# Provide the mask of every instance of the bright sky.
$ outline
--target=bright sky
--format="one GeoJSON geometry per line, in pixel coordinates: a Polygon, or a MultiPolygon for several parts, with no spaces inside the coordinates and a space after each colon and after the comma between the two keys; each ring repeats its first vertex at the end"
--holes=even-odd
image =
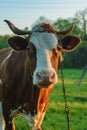
{"type": "Polygon", "coordinates": [[[29,27],[41,16],[44,16],[51,20],[55,20],[59,18],[64,18],[73,17],[76,11],[79,10],[85,10],[83,9],[87,8],[87,0],[0,0],[0,35],[6,34],[10,34],[12,33],[8,27],[5,22],[2,21],[5,19],[10,20],[12,22],[18,27],[22,29],[24,29],[26,26],[29,27]]]}

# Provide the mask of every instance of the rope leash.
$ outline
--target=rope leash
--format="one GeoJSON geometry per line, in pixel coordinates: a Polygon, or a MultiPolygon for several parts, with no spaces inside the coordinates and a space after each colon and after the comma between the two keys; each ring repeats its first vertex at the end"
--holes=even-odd
{"type": "Polygon", "coordinates": [[[67,103],[66,95],[66,91],[64,81],[63,67],[63,64],[60,60],[61,72],[61,78],[62,84],[63,94],[65,105],[65,111],[66,115],[67,123],[68,130],[72,130],[70,128],[70,112],[69,107],[67,103]]]}

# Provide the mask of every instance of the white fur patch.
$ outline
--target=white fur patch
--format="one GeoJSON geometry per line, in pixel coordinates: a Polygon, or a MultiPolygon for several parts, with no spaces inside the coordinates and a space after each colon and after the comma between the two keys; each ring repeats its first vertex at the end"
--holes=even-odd
{"type": "Polygon", "coordinates": [[[40,16],[42,17],[38,17],[40,18],[36,20],[32,25],[32,31],[40,30],[44,30],[43,29],[40,25],[43,23],[47,24],[52,23],[49,19],[43,16],[40,16]]]}
{"type": "Polygon", "coordinates": [[[27,114],[22,114],[22,115],[26,120],[30,127],[33,127],[34,125],[34,116],[32,116],[29,112],[28,116],[27,114]]]}
{"type": "Polygon", "coordinates": [[[33,116],[29,113],[28,115],[24,114],[22,115],[26,120],[30,127],[32,127],[32,130],[36,130],[41,127],[42,122],[45,114],[45,112],[39,112],[37,115],[33,116]]]}
{"type": "Polygon", "coordinates": [[[52,49],[56,48],[56,47],[58,43],[57,39],[55,35],[51,33],[45,33],[47,32],[43,33],[40,33],[36,32],[38,33],[33,33],[30,38],[30,42],[33,43],[36,48],[36,53],[37,61],[36,68],[33,75],[33,84],[38,84],[38,82],[36,78],[36,73],[39,72],[46,71],[50,72],[54,72],[56,77],[55,84],[57,81],[57,75],[53,67],[52,68],[51,59],[52,53],[52,49]]]}
{"type": "Polygon", "coordinates": [[[25,118],[28,123],[30,127],[33,127],[34,123],[34,117],[29,113],[30,114],[25,114],[25,111],[23,111],[23,113],[18,110],[22,107],[20,105],[17,109],[11,110],[11,112],[10,117],[11,115],[13,119],[14,118],[18,116],[21,116],[25,118]]]}
{"type": "Polygon", "coordinates": [[[7,57],[6,57],[2,63],[2,65],[6,62],[11,55],[13,51],[14,50],[11,50],[7,57]]]}
{"type": "Polygon", "coordinates": [[[44,47],[48,49],[48,50],[52,50],[53,49],[57,46],[58,42],[58,41],[55,35],[51,33],[47,33],[47,32],[42,33],[36,32],[38,33],[34,32],[31,36],[30,38],[30,42],[31,42],[35,45],[36,49],[41,49],[41,47],[44,47]]]}

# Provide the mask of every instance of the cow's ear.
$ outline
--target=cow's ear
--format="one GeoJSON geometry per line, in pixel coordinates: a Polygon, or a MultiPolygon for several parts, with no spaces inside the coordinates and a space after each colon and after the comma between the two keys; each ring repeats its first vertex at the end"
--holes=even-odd
{"type": "Polygon", "coordinates": [[[8,43],[13,49],[17,51],[24,50],[26,49],[28,44],[27,40],[23,38],[18,36],[13,36],[15,37],[12,37],[8,39],[8,43]]]}
{"type": "Polygon", "coordinates": [[[81,42],[80,38],[79,38],[75,36],[67,36],[63,38],[62,41],[62,47],[64,51],[69,52],[73,51],[80,43],[81,42]]]}

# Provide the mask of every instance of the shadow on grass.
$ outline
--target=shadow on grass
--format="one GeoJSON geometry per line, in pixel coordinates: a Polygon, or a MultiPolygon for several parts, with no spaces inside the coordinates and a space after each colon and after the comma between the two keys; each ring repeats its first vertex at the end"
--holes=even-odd
{"type": "Polygon", "coordinates": [[[75,97],[74,100],[77,101],[83,102],[87,102],[87,98],[85,97],[75,97]]]}

